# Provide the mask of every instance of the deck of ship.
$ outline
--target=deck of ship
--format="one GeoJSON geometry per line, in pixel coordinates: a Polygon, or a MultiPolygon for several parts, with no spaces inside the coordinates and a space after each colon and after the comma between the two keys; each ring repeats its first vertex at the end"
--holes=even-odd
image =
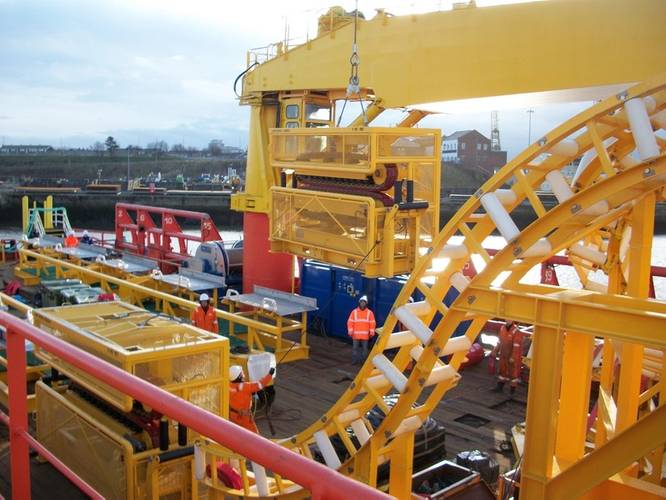
{"type": "MultiPolygon", "coordinates": [[[[446,429],[446,457],[451,458],[463,450],[477,449],[488,452],[499,462],[501,472],[511,468],[513,456],[500,453],[500,443],[507,439],[506,433],[514,423],[524,421],[525,413],[526,387],[519,387],[512,400],[507,393],[501,394],[490,391],[495,386],[484,362],[479,365],[464,370],[459,385],[450,391],[440,403],[433,415],[446,429]]],[[[276,400],[273,407],[272,422],[278,438],[289,436],[305,428],[319,417],[334,403],[350,382],[356,368],[351,365],[351,347],[340,339],[311,336],[311,359],[279,366],[276,382],[276,400]]],[[[48,464],[42,464],[33,459],[32,467],[33,499],[61,499],[84,498],[71,484],[48,464]]],[[[7,441],[7,429],[0,424],[0,495],[10,499],[9,447],[7,441]]],[[[261,413],[256,419],[263,436],[270,437],[268,422],[261,413]]]]}

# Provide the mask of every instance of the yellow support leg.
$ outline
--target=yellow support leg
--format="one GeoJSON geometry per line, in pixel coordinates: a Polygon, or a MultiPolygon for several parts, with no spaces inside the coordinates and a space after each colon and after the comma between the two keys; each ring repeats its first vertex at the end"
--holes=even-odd
{"type": "Polygon", "coordinates": [[[392,442],[393,451],[391,454],[390,467],[389,494],[396,498],[410,498],[412,489],[414,432],[407,432],[397,437],[392,442]]]}
{"type": "Polygon", "coordinates": [[[521,497],[532,499],[545,498],[547,483],[552,474],[557,422],[557,414],[562,366],[563,334],[556,329],[536,325],[533,337],[533,358],[530,376],[527,409],[524,461],[521,477],[521,497]]]}
{"type": "Polygon", "coordinates": [[[564,341],[564,351],[559,414],[557,426],[556,455],[561,468],[565,468],[565,464],[573,463],[584,455],[591,379],[592,371],[592,355],[594,340],[592,336],[574,332],[567,332],[564,341]]]}
{"type": "MultiPolygon", "coordinates": [[[[654,214],[656,198],[653,193],[645,197],[636,204],[631,215],[632,234],[629,250],[629,264],[627,294],[631,296],[644,298],[648,297],[651,267],[651,253],[654,230],[654,214]]],[[[625,343],[622,347],[620,358],[621,362],[618,393],[618,410],[617,431],[620,432],[634,423],[637,418],[643,358],[643,345],[625,343]]]]}

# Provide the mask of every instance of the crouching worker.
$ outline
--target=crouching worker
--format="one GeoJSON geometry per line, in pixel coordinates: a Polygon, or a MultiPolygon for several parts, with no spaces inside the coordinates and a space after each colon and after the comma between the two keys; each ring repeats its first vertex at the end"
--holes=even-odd
{"type": "Polygon", "coordinates": [[[242,367],[238,365],[231,365],[229,373],[231,382],[230,391],[230,408],[229,417],[231,421],[255,433],[259,433],[252,412],[252,399],[254,394],[263,389],[266,385],[270,383],[275,372],[275,368],[271,367],[268,373],[260,381],[254,382],[244,382],[244,376],[242,367]]]}

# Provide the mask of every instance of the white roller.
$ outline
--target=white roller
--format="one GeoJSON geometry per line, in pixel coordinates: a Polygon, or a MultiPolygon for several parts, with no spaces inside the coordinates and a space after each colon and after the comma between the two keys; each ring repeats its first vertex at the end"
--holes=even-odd
{"type": "Polygon", "coordinates": [[[578,152],[579,148],[578,144],[575,140],[571,139],[565,139],[554,145],[547,151],[552,154],[564,156],[575,156],[578,152]]]}
{"type": "Polygon", "coordinates": [[[493,221],[500,233],[508,242],[511,241],[517,237],[520,231],[502,204],[494,193],[487,193],[480,198],[480,201],[485,210],[493,221]]]}
{"type": "Polygon", "coordinates": [[[391,349],[408,345],[416,343],[418,340],[411,332],[407,331],[393,332],[388,339],[386,349],[391,349]]]}
{"type": "Polygon", "coordinates": [[[254,462],[251,462],[251,466],[254,473],[255,480],[255,484],[257,489],[258,496],[262,497],[266,497],[270,494],[266,472],[263,466],[254,462]]]}
{"type": "Polygon", "coordinates": [[[597,216],[606,214],[610,208],[608,202],[603,200],[594,204],[582,211],[582,214],[587,215],[597,216]]]}
{"type": "Polygon", "coordinates": [[[649,356],[660,359],[664,357],[664,352],[660,350],[646,347],[644,349],[644,355],[649,356]]]}
{"type": "Polygon", "coordinates": [[[588,246],[578,243],[576,243],[569,248],[569,252],[575,255],[593,263],[599,265],[603,265],[606,260],[606,254],[588,246]]]}
{"type": "Polygon", "coordinates": [[[391,385],[387,378],[383,375],[379,374],[371,377],[368,377],[365,382],[366,385],[371,388],[377,390],[389,385],[391,385]]]}
{"type": "Polygon", "coordinates": [[[426,381],[425,386],[430,386],[446,380],[450,380],[455,378],[459,376],[455,369],[449,365],[445,365],[433,369],[428,377],[426,381]]]}
{"type": "Polygon", "coordinates": [[[444,356],[460,352],[467,351],[471,348],[471,341],[464,336],[450,338],[445,345],[443,350],[440,354],[440,356],[444,356]]]}
{"type": "Polygon", "coordinates": [[[509,189],[498,189],[494,192],[500,202],[505,206],[514,204],[517,200],[517,195],[513,190],[509,189]]]}
{"type": "Polygon", "coordinates": [[[659,128],[664,129],[666,129],[666,109],[664,109],[659,112],[651,117],[652,122],[659,128]]]}
{"type": "Polygon", "coordinates": [[[588,290],[601,293],[607,293],[608,289],[607,285],[590,279],[589,278],[585,287],[588,290]]]}
{"type": "Polygon", "coordinates": [[[641,161],[645,161],[659,156],[659,148],[650,121],[644,99],[630,99],[625,103],[624,107],[641,161]]]}
{"type": "Polygon", "coordinates": [[[633,157],[629,154],[619,160],[620,165],[625,169],[634,167],[640,163],[640,162],[633,157]]]}
{"type": "Polygon", "coordinates": [[[383,374],[400,393],[404,392],[406,388],[408,380],[400,370],[398,370],[392,362],[382,354],[378,354],[373,357],[372,361],[376,368],[380,370],[383,374]]]}
{"type": "Polygon", "coordinates": [[[195,476],[198,481],[202,481],[206,478],[205,452],[198,443],[194,445],[194,454],[195,476]]]}
{"type": "Polygon", "coordinates": [[[404,306],[408,311],[417,316],[423,316],[431,312],[431,308],[430,304],[426,301],[417,301],[415,302],[411,302],[404,305],[404,306]]]}
{"type": "Polygon", "coordinates": [[[336,417],[341,424],[345,424],[356,419],[360,418],[360,412],[356,409],[352,409],[341,413],[336,417]]]}
{"type": "Polygon", "coordinates": [[[540,238],[538,241],[525,251],[522,253],[521,257],[535,257],[548,255],[552,250],[552,246],[550,242],[547,238],[540,238]]]}
{"type": "Polygon", "coordinates": [[[325,431],[321,430],[314,433],[314,436],[317,446],[321,452],[327,466],[334,469],[338,469],[340,467],[341,463],[329,438],[325,431]]]}
{"type": "Polygon", "coordinates": [[[429,341],[433,331],[429,328],[404,305],[394,311],[396,318],[416,336],[425,344],[429,341]]]}
{"type": "Polygon", "coordinates": [[[559,170],[554,170],[545,175],[546,180],[548,181],[555,196],[561,204],[573,196],[574,193],[563,175],[559,170]]]}
{"type": "MultiPolygon", "coordinates": [[[[587,168],[592,161],[597,157],[597,152],[595,148],[590,148],[582,156],[572,180],[571,185],[575,185],[578,180],[587,168]]],[[[606,149],[617,141],[617,138],[611,136],[604,140],[603,143],[606,149]]]]}
{"type": "Polygon", "coordinates": [[[351,423],[351,427],[353,431],[361,446],[365,444],[370,438],[370,434],[365,424],[361,418],[352,422],[351,423]]]}
{"type": "Polygon", "coordinates": [[[410,355],[414,361],[418,361],[424,349],[422,345],[417,345],[410,349],[410,355]]]}
{"type": "Polygon", "coordinates": [[[470,282],[470,280],[460,272],[456,272],[451,276],[450,281],[451,285],[455,288],[461,293],[466,289],[470,282]]]}
{"type": "Polygon", "coordinates": [[[460,259],[465,258],[469,255],[469,251],[464,244],[446,244],[438,254],[438,258],[460,259]]]}
{"type": "Polygon", "coordinates": [[[422,426],[422,421],[419,416],[414,415],[404,419],[399,425],[396,429],[392,436],[392,437],[396,437],[407,432],[412,432],[416,430],[422,426]]]}

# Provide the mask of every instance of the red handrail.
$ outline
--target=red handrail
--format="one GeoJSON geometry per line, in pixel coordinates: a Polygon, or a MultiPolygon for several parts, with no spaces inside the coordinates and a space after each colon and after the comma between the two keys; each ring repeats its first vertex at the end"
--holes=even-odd
{"type": "Polygon", "coordinates": [[[7,364],[9,391],[11,466],[12,491],[14,498],[30,498],[30,487],[28,443],[24,436],[28,431],[27,414],[25,348],[24,340],[28,340],[101,381],[209,438],[229,449],[302,486],[311,492],[313,498],[324,499],[342,498],[387,499],[391,497],[379,491],[345,476],[332,469],[298,454],[278,444],[251,432],[163,390],[37,328],[16,317],[0,311],[0,324],[7,329],[7,364]]]}

